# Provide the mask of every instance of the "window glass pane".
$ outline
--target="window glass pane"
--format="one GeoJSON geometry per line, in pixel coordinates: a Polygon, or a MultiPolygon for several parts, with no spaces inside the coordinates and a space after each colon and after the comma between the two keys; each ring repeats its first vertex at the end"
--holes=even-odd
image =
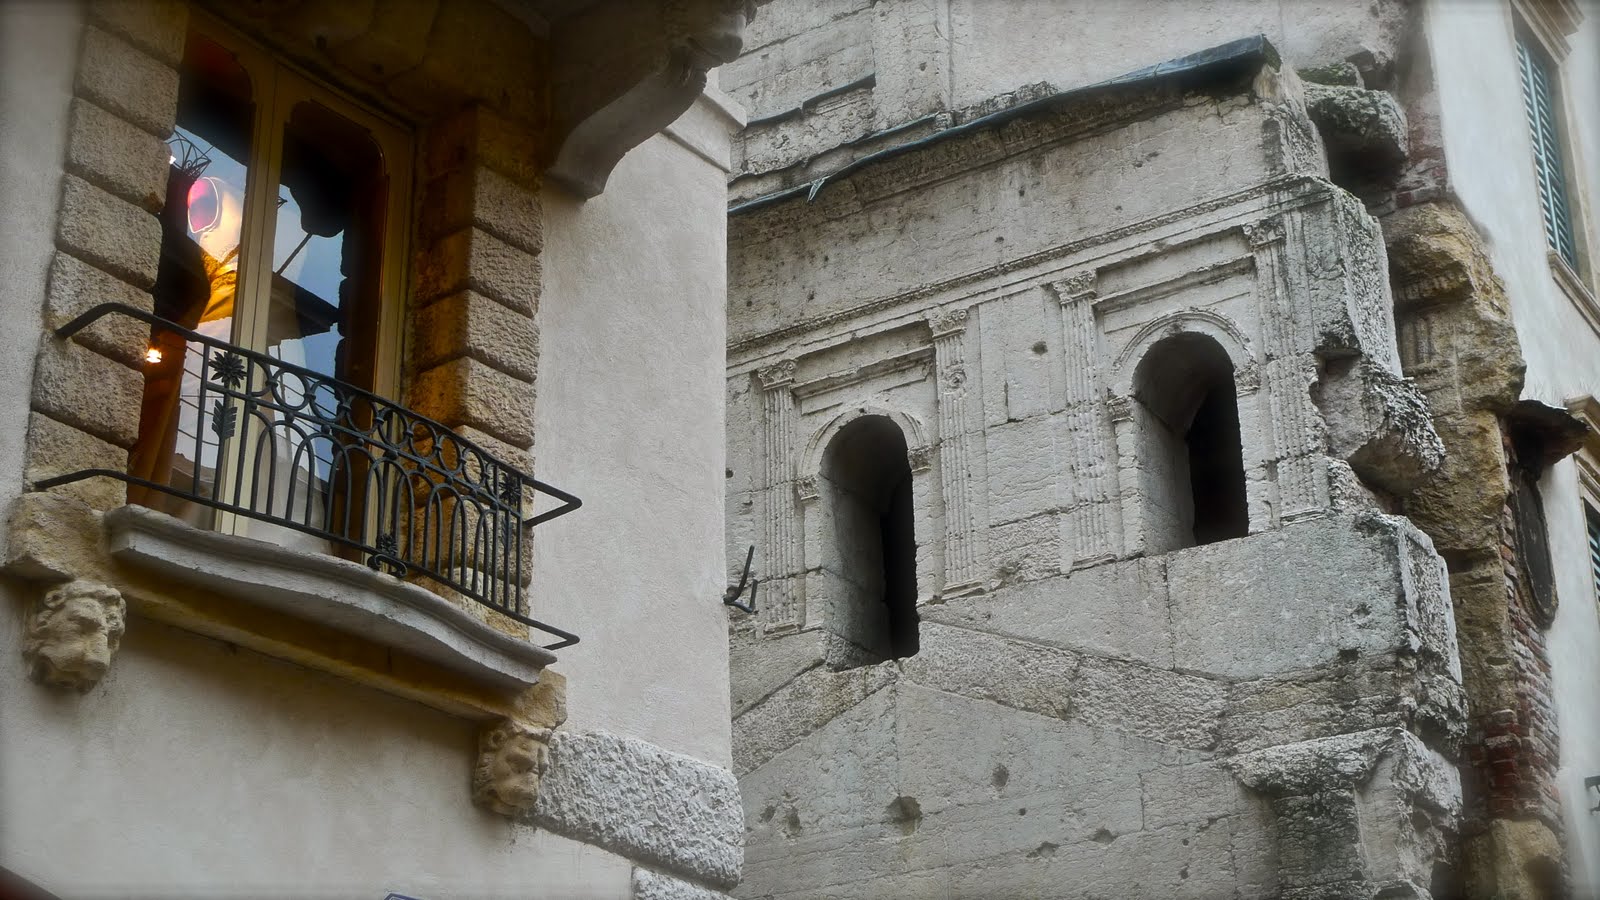
{"type": "Polygon", "coordinates": [[[271,252],[271,279],[263,349],[284,363],[311,370],[312,375],[285,374],[268,388],[271,395],[256,414],[267,432],[258,448],[256,504],[280,516],[355,539],[365,532],[360,496],[368,461],[359,434],[372,424],[369,405],[351,401],[328,378],[370,390],[374,384],[382,279],[382,256],[388,183],[383,156],[371,133],[321,104],[308,101],[295,104],[282,133],[282,163],[271,252]]]}
{"type": "MultiPolygon", "coordinates": [[[[154,291],[154,313],[184,327],[227,342],[233,335],[244,205],[255,110],[251,79],[232,54],[208,39],[194,35],[188,43],[181,73],[176,125],[169,141],[170,165],[168,193],[162,216],[162,252],[154,291]]],[[[228,400],[201,379],[209,354],[205,345],[161,329],[153,329],[145,365],[146,380],[139,440],[129,464],[132,475],[207,496],[216,489],[220,434],[211,414],[228,400]]],[[[157,507],[206,527],[211,523],[210,510],[159,492],[131,486],[129,501],[157,507]]]]}

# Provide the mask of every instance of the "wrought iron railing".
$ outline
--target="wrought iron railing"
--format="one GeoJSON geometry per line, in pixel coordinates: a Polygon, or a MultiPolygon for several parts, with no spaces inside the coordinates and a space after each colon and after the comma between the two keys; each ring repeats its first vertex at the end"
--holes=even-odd
{"type": "Polygon", "coordinates": [[[132,317],[152,326],[152,349],[182,340],[182,390],[174,390],[173,425],[160,433],[141,434],[140,441],[166,441],[154,455],[182,462],[160,478],[105,468],[85,469],[36,482],[38,491],[93,477],[108,477],[230,514],[281,526],[347,548],[374,569],[399,577],[426,579],[560,640],[546,647],[555,649],[577,643],[578,636],[527,616],[525,530],[579,508],[579,498],[520,472],[441,424],[376,395],[317,372],[182,326],[134,307],[107,302],[85,312],[54,332],[65,340],[109,314],[132,317]],[[561,505],[539,514],[527,515],[533,494],[548,495],[561,505]]]}

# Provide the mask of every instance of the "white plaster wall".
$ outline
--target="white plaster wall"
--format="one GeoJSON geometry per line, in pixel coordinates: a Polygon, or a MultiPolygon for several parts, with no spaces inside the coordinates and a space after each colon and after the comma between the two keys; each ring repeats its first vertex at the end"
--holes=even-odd
{"type": "Polygon", "coordinates": [[[62,897],[233,897],[380,898],[389,891],[435,900],[497,897],[628,898],[631,863],[594,848],[518,825],[471,805],[468,791],[476,744],[474,724],[325,675],[146,620],[134,620],[108,677],[88,696],[64,694],[31,685],[18,652],[24,604],[10,585],[0,591],[0,682],[6,686],[0,744],[0,863],[62,897]]]}
{"type": "Polygon", "coordinates": [[[557,669],[569,677],[570,727],[626,734],[727,767],[731,760],[723,549],[726,255],[725,170],[709,160],[726,158],[731,117],[703,100],[673,127],[676,135],[653,138],[624,158],[601,196],[583,203],[553,186],[545,192],[544,286],[539,315],[541,353],[536,414],[536,474],[583,497],[583,509],[536,529],[533,614],[581,634],[582,644],[561,651],[557,669]]]}
{"type": "MultiPolygon", "coordinates": [[[[68,106],[77,59],[77,44],[82,13],[77,3],[25,0],[0,3],[0,319],[13,327],[11,338],[0,342],[0,383],[12,389],[0,392],[0,421],[26,423],[36,344],[20,335],[34,333],[40,320],[60,198],[61,162],[65,154],[68,106]]],[[[21,491],[25,427],[0,428],[0,507],[6,507],[21,491]]],[[[0,528],[0,546],[8,539],[0,528]]]]}
{"type": "MultiPolygon", "coordinates": [[[[1600,334],[1589,325],[1555,282],[1549,265],[1513,41],[1513,19],[1508,4],[1433,0],[1426,7],[1428,38],[1437,78],[1445,154],[1451,185],[1487,240],[1497,273],[1504,278],[1528,371],[1524,396],[1558,406],[1577,396],[1600,395],[1600,334]]],[[[1542,483],[1561,606],[1548,638],[1560,735],[1561,781],[1572,874],[1580,896],[1600,893],[1600,820],[1586,812],[1582,779],[1600,772],[1600,631],[1574,462],[1559,463],[1542,483]]],[[[1600,152],[1600,5],[1585,1],[1583,23],[1563,68],[1568,113],[1575,117],[1568,132],[1578,154],[1573,168],[1587,177],[1590,211],[1597,202],[1595,164],[1600,152]]],[[[1593,234],[1593,221],[1574,225],[1593,234]]]]}

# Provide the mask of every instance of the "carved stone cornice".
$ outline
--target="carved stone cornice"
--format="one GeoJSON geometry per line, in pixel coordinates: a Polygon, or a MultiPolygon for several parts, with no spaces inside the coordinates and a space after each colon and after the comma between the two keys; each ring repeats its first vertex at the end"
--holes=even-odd
{"type": "Polygon", "coordinates": [[[965,330],[969,314],[969,307],[954,307],[935,310],[928,314],[927,319],[933,338],[937,339],[958,334],[965,330]]]}
{"type": "Polygon", "coordinates": [[[784,360],[758,370],[756,375],[764,390],[771,391],[786,387],[793,383],[797,367],[795,360],[784,360]]]}

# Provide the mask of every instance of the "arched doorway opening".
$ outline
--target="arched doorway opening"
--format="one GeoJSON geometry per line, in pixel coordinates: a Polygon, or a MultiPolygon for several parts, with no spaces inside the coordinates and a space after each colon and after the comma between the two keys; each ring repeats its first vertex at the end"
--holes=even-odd
{"type": "Polygon", "coordinates": [[[1225,350],[1212,337],[1184,332],[1159,341],[1146,352],[1134,375],[1137,423],[1140,436],[1140,464],[1146,552],[1157,553],[1244,536],[1249,524],[1241,435],[1233,366],[1225,350]]]}
{"type": "Polygon", "coordinates": [[[826,527],[822,565],[829,603],[825,618],[827,663],[837,670],[914,655],[918,649],[916,598],[916,546],[911,474],[905,437],[898,426],[887,416],[869,415],[850,422],[833,437],[823,454],[818,487],[826,527]]]}

